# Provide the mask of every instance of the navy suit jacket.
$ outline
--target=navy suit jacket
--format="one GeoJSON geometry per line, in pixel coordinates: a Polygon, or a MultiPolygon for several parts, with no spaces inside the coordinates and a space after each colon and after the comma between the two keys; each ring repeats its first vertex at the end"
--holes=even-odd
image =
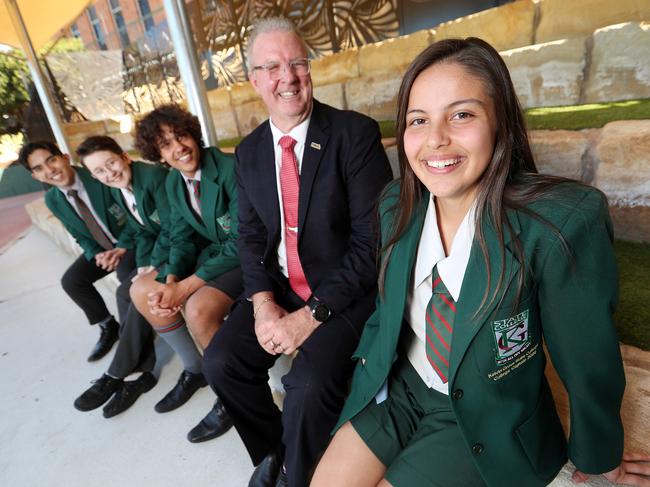
{"type": "MultiPolygon", "coordinates": [[[[300,177],[298,251],[304,272],[314,296],[327,303],[334,313],[342,312],[353,302],[374,294],[376,288],[377,272],[376,254],[378,238],[377,201],[382,190],[393,176],[381,142],[378,124],[374,120],[355,112],[339,110],[315,101],[308,129],[300,177]]],[[[262,291],[273,291],[276,285],[286,290],[289,281],[280,273],[277,261],[277,248],[281,235],[273,140],[270,125],[267,120],[242,141],[236,152],[236,168],[239,196],[239,249],[246,296],[262,291]]]]}

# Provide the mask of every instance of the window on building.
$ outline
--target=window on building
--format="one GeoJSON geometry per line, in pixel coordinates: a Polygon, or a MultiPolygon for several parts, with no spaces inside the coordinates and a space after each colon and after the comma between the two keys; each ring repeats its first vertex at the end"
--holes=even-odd
{"type": "Polygon", "coordinates": [[[95,39],[98,45],[101,50],[107,50],[107,47],[104,33],[99,19],[97,16],[96,10],[94,6],[88,6],[87,11],[88,17],[92,28],[95,39]]]}
{"type": "Polygon", "coordinates": [[[144,27],[145,31],[148,31],[154,27],[155,25],[149,2],[148,0],[138,0],[138,4],[140,12],[140,16],[142,20],[144,27]]]}
{"type": "Polygon", "coordinates": [[[76,23],[73,23],[71,26],[71,33],[74,38],[81,38],[81,36],[80,32],[76,23]]]}
{"type": "Polygon", "coordinates": [[[118,32],[120,39],[120,43],[123,48],[127,47],[130,43],[127,27],[124,18],[122,14],[122,10],[120,5],[119,0],[110,0],[110,4],[111,10],[118,32]]]}

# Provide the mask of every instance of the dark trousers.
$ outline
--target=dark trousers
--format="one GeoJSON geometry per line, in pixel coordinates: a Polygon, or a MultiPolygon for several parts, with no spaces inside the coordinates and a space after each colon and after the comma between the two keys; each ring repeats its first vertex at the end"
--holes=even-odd
{"type": "Polygon", "coordinates": [[[136,268],[121,283],[116,292],[116,297],[118,304],[118,309],[126,308],[126,313],[120,316],[120,336],[114,356],[108,370],[108,374],[117,378],[124,378],[133,372],[151,372],[154,368],[156,359],[154,343],[155,334],[152,328],[131,302],[129,292],[131,285],[131,279],[138,273],[136,268]]]}
{"type": "MultiPolygon", "coordinates": [[[[336,315],[320,326],[301,346],[289,372],[281,379],[286,392],[282,414],[274,403],[268,381],[268,372],[278,357],[266,353],[259,344],[255,335],[252,304],[245,300],[239,301],[226,321],[215,335],[204,354],[203,371],[212,388],[220,397],[233,420],[254,464],[259,464],[266,455],[276,448],[284,452],[285,464],[290,487],[307,486],[316,463],[329,442],[331,430],[337,420],[348,391],[348,382],[353,369],[352,354],[358,343],[362,327],[374,308],[374,294],[356,303],[343,313],[336,315]]],[[[305,305],[303,301],[290,291],[285,297],[275,299],[289,312],[305,305]]]]}
{"type": "MultiPolygon", "coordinates": [[[[81,254],[66,271],[61,279],[61,285],[70,298],[80,307],[85,314],[90,324],[95,324],[107,318],[110,314],[103,299],[93,284],[110,273],[96,265],[94,260],[89,261],[81,254]]],[[[127,251],[117,267],[116,272],[121,283],[125,280],[136,266],[135,261],[135,252],[127,251]]],[[[120,321],[124,320],[130,303],[118,297],[117,302],[120,321]]]]}

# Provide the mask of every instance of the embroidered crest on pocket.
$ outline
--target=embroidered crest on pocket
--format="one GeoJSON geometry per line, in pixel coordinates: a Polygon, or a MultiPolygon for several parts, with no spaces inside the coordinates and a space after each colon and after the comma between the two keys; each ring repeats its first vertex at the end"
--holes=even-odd
{"type": "Polygon", "coordinates": [[[529,310],[527,309],[516,315],[502,320],[497,320],[492,323],[492,329],[494,338],[496,343],[495,356],[496,363],[499,367],[512,361],[531,345],[531,339],[529,329],[529,310]]]}
{"type": "Polygon", "coordinates": [[[222,216],[217,218],[216,220],[219,225],[226,234],[230,234],[231,230],[231,217],[229,212],[228,212],[223,215],[222,216]]]}

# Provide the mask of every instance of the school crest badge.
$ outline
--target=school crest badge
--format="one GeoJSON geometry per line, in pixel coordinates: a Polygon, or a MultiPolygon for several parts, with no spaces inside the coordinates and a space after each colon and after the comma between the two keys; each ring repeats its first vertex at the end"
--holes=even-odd
{"type": "Polygon", "coordinates": [[[496,361],[497,365],[504,365],[512,361],[531,345],[531,339],[529,329],[529,310],[527,309],[516,315],[502,320],[497,320],[492,323],[492,328],[493,334],[496,344],[496,361]]]}
{"type": "Polygon", "coordinates": [[[231,216],[229,212],[228,212],[216,219],[217,222],[226,235],[229,235],[231,231],[231,216]]]}

